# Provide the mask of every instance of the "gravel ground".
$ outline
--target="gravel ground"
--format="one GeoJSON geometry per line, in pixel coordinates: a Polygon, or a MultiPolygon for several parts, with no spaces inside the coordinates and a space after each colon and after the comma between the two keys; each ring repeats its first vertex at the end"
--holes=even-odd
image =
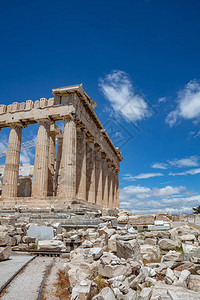
{"type": "Polygon", "coordinates": [[[0,297],[3,300],[36,300],[43,277],[47,268],[52,260],[52,257],[38,257],[33,260],[33,261],[29,263],[22,273],[19,274],[10,284],[6,290],[6,293],[0,297]]]}
{"type": "Polygon", "coordinates": [[[45,279],[45,284],[42,295],[45,299],[52,300],[59,300],[59,298],[55,296],[56,287],[55,289],[54,284],[57,280],[57,274],[60,269],[62,270],[63,268],[63,266],[66,261],[66,259],[60,258],[56,258],[50,271],[48,275],[46,281],[45,279]]]}

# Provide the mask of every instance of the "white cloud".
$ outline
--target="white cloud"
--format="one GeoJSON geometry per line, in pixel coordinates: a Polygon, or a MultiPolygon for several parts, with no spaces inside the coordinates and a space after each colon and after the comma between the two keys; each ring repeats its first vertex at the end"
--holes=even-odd
{"type": "Polygon", "coordinates": [[[186,120],[193,119],[198,119],[200,116],[200,83],[196,80],[191,80],[190,82],[186,84],[184,88],[178,92],[178,95],[177,100],[178,104],[175,110],[170,112],[167,117],[166,119],[166,123],[168,123],[171,127],[176,123],[179,118],[188,119],[186,120]]]}
{"type": "Polygon", "coordinates": [[[191,131],[188,135],[189,139],[190,137],[197,138],[200,136],[200,130],[198,131],[191,131]]]}
{"type": "Polygon", "coordinates": [[[168,101],[167,100],[167,98],[166,97],[162,97],[158,99],[159,104],[160,103],[168,101]]]}
{"type": "Polygon", "coordinates": [[[133,176],[130,174],[125,174],[123,178],[123,179],[131,181],[134,181],[138,179],[145,179],[154,177],[163,176],[165,176],[161,173],[141,173],[141,174],[134,176],[133,176]]]}
{"type": "Polygon", "coordinates": [[[157,162],[150,166],[153,168],[162,169],[168,169],[170,167],[184,168],[185,167],[195,167],[199,166],[199,161],[200,157],[196,155],[192,155],[194,156],[187,157],[180,159],[176,159],[166,162],[168,163],[157,162]]]}
{"type": "Polygon", "coordinates": [[[177,173],[171,172],[169,174],[170,176],[174,176],[181,175],[179,176],[184,175],[189,175],[187,174],[191,175],[195,175],[200,173],[200,168],[194,168],[196,169],[191,169],[186,171],[177,173]]]}
{"type": "Polygon", "coordinates": [[[128,74],[119,70],[115,70],[110,73],[106,75],[104,79],[101,78],[99,81],[100,88],[104,95],[106,99],[108,99],[113,109],[116,113],[121,115],[129,122],[135,122],[148,117],[152,115],[149,107],[144,98],[144,97],[136,93],[131,81],[129,78],[128,74]]]}
{"type": "Polygon", "coordinates": [[[164,163],[161,163],[157,162],[159,163],[155,163],[150,167],[154,168],[161,169],[167,169],[168,168],[168,164],[164,163]]]}
{"type": "Polygon", "coordinates": [[[181,159],[177,160],[179,159],[172,160],[174,161],[169,161],[170,165],[180,168],[185,167],[195,167],[199,166],[199,157],[197,155],[193,155],[195,156],[188,157],[181,159]]]}
{"type": "Polygon", "coordinates": [[[136,179],[143,179],[155,177],[161,176],[165,176],[161,173],[142,173],[134,177],[136,179]]]}
{"type": "Polygon", "coordinates": [[[120,189],[120,207],[129,209],[135,213],[168,213],[166,212],[178,213],[182,212],[184,213],[188,213],[192,211],[192,207],[194,207],[200,204],[200,196],[198,193],[197,195],[189,191],[183,186],[166,186],[162,188],[150,188],[142,186],[136,186],[132,185],[120,189]]]}
{"type": "Polygon", "coordinates": [[[177,187],[167,186],[166,187],[158,189],[158,188],[153,189],[153,196],[161,197],[165,197],[173,195],[178,194],[182,191],[185,190],[185,187],[181,186],[177,187]]]}
{"type": "Polygon", "coordinates": [[[32,153],[31,149],[25,149],[27,150],[22,150],[20,154],[20,163],[23,164],[31,164],[32,160],[34,156],[33,151],[32,153]]]}
{"type": "Polygon", "coordinates": [[[2,135],[1,137],[0,146],[0,154],[6,153],[7,148],[8,140],[6,136],[2,135]]]}

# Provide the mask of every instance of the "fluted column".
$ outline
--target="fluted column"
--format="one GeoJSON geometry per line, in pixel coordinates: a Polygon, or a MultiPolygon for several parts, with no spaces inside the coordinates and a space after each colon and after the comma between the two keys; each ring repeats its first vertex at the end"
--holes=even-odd
{"type": "Polygon", "coordinates": [[[47,196],[48,184],[48,177],[49,155],[49,145],[50,125],[50,121],[47,119],[42,119],[38,121],[39,126],[38,131],[36,148],[35,157],[34,170],[33,174],[32,191],[32,197],[39,198],[43,198],[47,196]]]}
{"type": "Polygon", "coordinates": [[[103,201],[103,205],[104,207],[108,207],[109,196],[108,189],[108,164],[107,160],[106,155],[105,153],[102,153],[103,167],[102,174],[103,172],[102,181],[102,190],[103,196],[102,194],[103,201]]]}
{"type": "Polygon", "coordinates": [[[76,185],[77,185],[76,189],[77,193],[76,197],[79,199],[86,200],[86,134],[84,128],[80,127],[77,127],[77,164],[76,168],[77,172],[77,176],[76,178],[77,180],[76,185]]]}
{"type": "Polygon", "coordinates": [[[2,198],[7,199],[5,198],[10,198],[17,197],[18,182],[19,170],[20,152],[21,148],[21,143],[22,125],[20,124],[12,124],[10,128],[10,132],[8,146],[6,156],[5,168],[4,173],[2,189],[2,198]]]}
{"type": "Polygon", "coordinates": [[[76,194],[76,151],[77,147],[76,128],[76,124],[74,119],[70,116],[66,116],[64,119],[64,128],[63,139],[62,154],[60,167],[59,178],[58,182],[57,195],[60,197],[65,197],[69,200],[71,200],[75,198],[76,194]]]}
{"type": "Polygon", "coordinates": [[[108,176],[109,180],[108,178],[109,193],[109,200],[108,207],[111,208],[113,207],[113,173],[111,163],[109,162],[108,174],[109,174],[108,176]]]}
{"type": "Polygon", "coordinates": [[[50,131],[49,149],[49,159],[48,176],[48,191],[47,195],[49,196],[53,196],[54,192],[54,176],[55,158],[55,143],[56,133],[54,131],[50,131]]]}
{"type": "Polygon", "coordinates": [[[58,137],[57,140],[57,146],[56,159],[56,163],[55,178],[55,194],[57,194],[57,187],[59,179],[58,179],[60,168],[61,159],[62,155],[62,149],[63,141],[63,137],[58,137]]]}
{"type": "Polygon", "coordinates": [[[101,147],[97,146],[95,148],[95,186],[96,184],[95,188],[96,204],[101,205],[103,205],[102,200],[102,160],[100,148],[101,147]]]}
{"type": "Polygon", "coordinates": [[[116,207],[120,208],[119,207],[119,170],[116,170],[116,207]]]}
{"type": "Polygon", "coordinates": [[[87,201],[92,203],[96,203],[95,194],[95,160],[94,145],[94,141],[92,138],[88,138],[86,148],[87,146],[87,185],[86,183],[87,191],[87,201]]]}
{"type": "Polygon", "coordinates": [[[116,170],[114,166],[113,168],[113,208],[117,207],[116,190],[116,170]]]}

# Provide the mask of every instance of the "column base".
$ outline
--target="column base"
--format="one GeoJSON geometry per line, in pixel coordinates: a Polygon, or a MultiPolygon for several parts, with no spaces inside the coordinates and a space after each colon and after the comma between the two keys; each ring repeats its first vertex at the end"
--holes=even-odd
{"type": "Polygon", "coordinates": [[[76,198],[72,199],[53,197],[48,197],[41,199],[42,198],[24,197],[16,197],[18,198],[14,198],[6,199],[0,198],[0,209],[17,209],[15,210],[22,209],[53,209],[68,209],[73,207],[74,208],[82,208],[90,210],[93,209],[100,209],[104,208],[102,206],[87,202],[88,201],[81,200],[76,198]]]}

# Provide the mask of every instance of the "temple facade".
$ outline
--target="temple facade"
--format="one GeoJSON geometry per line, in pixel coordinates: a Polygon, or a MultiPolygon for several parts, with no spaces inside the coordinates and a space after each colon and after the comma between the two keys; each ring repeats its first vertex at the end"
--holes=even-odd
{"type": "Polygon", "coordinates": [[[1,201],[10,201],[13,199],[17,203],[19,192],[19,168],[22,130],[27,126],[38,123],[38,131],[33,174],[30,194],[28,198],[31,201],[50,199],[54,198],[59,204],[59,199],[74,200],[79,200],[110,208],[119,207],[119,181],[118,176],[122,159],[122,155],[119,149],[115,147],[109,136],[103,127],[94,110],[96,104],[86,93],[80,85],[52,89],[54,97],[49,99],[43,98],[34,102],[31,100],[21,103],[16,102],[10,105],[0,105],[0,130],[6,127],[10,127],[10,131],[3,179],[1,201]],[[56,121],[64,120],[64,128],[63,132],[56,124],[56,121]]]}

